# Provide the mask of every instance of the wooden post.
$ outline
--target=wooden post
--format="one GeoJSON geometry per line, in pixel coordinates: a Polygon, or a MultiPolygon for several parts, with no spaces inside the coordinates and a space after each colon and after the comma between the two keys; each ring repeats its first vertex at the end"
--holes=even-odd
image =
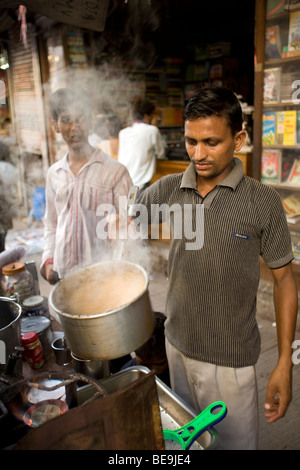
{"type": "Polygon", "coordinates": [[[255,56],[254,93],[254,117],[253,140],[253,151],[252,174],[253,178],[260,180],[261,168],[262,136],[262,124],[263,102],[264,65],[265,55],[264,56],[265,40],[266,8],[266,0],[256,0],[255,13],[255,56]]]}

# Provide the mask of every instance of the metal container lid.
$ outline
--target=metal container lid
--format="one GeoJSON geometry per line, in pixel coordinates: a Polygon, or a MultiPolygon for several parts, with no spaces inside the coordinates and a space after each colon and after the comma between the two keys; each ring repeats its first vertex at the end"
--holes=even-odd
{"type": "Polygon", "coordinates": [[[2,267],[2,274],[7,275],[13,275],[21,272],[25,270],[25,263],[21,262],[15,262],[11,263],[2,267]]]}
{"type": "Polygon", "coordinates": [[[44,332],[50,325],[51,321],[47,317],[41,316],[33,316],[29,317],[25,317],[21,318],[21,333],[22,335],[28,332],[32,331],[37,333],[38,334],[44,332]]]}
{"type": "Polygon", "coordinates": [[[45,298],[39,295],[35,295],[27,298],[23,301],[23,306],[27,308],[37,307],[39,305],[43,303],[44,299],[45,298]]]}

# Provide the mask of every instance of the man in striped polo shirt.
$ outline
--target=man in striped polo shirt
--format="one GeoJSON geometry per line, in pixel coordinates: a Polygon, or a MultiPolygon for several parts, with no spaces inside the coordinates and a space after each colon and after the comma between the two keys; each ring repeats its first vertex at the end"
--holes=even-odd
{"type": "MultiPolygon", "coordinates": [[[[266,394],[265,415],[269,423],[284,416],[291,398],[292,344],[297,314],[297,291],[291,268],[293,255],[288,227],[280,197],[275,190],[245,175],[242,164],[233,154],[242,148],[246,134],[242,127],[242,112],[239,101],[231,91],[222,87],[202,88],[191,98],[185,109],[185,143],[191,162],[185,173],[169,175],[162,178],[145,191],[139,202],[147,207],[148,213],[153,215],[161,206],[182,208],[182,214],[188,207],[193,217],[193,226],[196,236],[202,237],[202,243],[196,243],[194,249],[189,249],[190,239],[184,231],[184,216],[176,220],[176,212],[169,211],[172,239],[169,256],[169,287],[166,305],[167,319],[165,325],[166,342],[172,388],[198,412],[216,400],[223,400],[229,409],[226,418],[216,426],[220,436],[220,449],[257,449],[258,414],[255,366],[260,353],[260,336],[256,320],[256,301],[260,272],[260,255],[272,271],[274,280],[274,297],[279,348],[278,362],[269,380],[266,394]],[[200,228],[196,214],[198,205],[204,206],[204,216],[200,228]],[[178,223],[183,225],[182,237],[175,236],[178,223]]],[[[162,210],[159,215],[164,218],[162,210]]]]}

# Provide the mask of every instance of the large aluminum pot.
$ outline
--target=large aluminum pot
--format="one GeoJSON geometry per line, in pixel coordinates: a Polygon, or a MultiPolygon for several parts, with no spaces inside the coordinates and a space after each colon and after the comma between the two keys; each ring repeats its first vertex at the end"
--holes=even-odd
{"type": "MultiPolygon", "coordinates": [[[[9,356],[15,352],[15,346],[21,346],[21,340],[20,319],[22,312],[21,306],[11,299],[6,297],[0,297],[0,371],[5,370],[8,363],[9,356]]],[[[21,366],[21,361],[18,361],[18,365],[21,366]]]]}
{"type": "Polygon", "coordinates": [[[149,280],[148,275],[141,266],[125,261],[110,261],[98,263],[76,271],[66,277],[53,287],[50,293],[49,300],[50,309],[57,314],[60,321],[70,348],[75,355],[83,359],[93,359],[108,360],[117,358],[130,353],[146,342],[152,334],[155,324],[154,314],[151,307],[148,289],[149,280]]]}

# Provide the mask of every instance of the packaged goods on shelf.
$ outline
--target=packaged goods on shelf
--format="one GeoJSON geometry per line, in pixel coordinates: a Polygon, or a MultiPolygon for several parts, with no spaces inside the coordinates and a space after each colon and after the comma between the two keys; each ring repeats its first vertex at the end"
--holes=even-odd
{"type": "Polygon", "coordinates": [[[296,130],[296,134],[297,144],[300,144],[300,111],[297,111],[297,117],[296,130]]]}
{"type": "Polygon", "coordinates": [[[283,132],[284,132],[283,139],[283,145],[286,146],[294,146],[296,143],[296,130],[297,114],[296,110],[286,110],[288,111],[284,111],[283,132]]]}
{"type": "Polygon", "coordinates": [[[73,68],[88,68],[88,63],[84,45],[84,41],[83,36],[81,32],[71,31],[67,31],[67,42],[69,50],[69,55],[70,63],[73,68]]]}
{"type": "Polygon", "coordinates": [[[231,52],[231,42],[221,41],[220,42],[212,43],[213,44],[208,44],[207,49],[208,56],[211,58],[226,56],[230,56],[231,52]]]}
{"type": "Polygon", "coordinates": [[[299,186],[300,184],[300,159],[295,159],[291,170],[288,179],[288,183],[292,185],[296,185],[299,186]]]}
{"type": "Polygon", "coordinates": [[[282,145],[283,144],[284,130],[284,111],[277,111],[276,114],[276,142],[278,145],[282,145]]]}
{"type": "Polygon", "coordinates": [[[192,44],[194,45],[188,45],[186,48],[186,59],[188,63],[198,62],[200,61],[204,61],[208,58],[207,45],[208,44],[200,44],[196,45],[192,44]]]}
{"type": "Polygon", "coordinates": [[[281,58],[281,54],[282,48],[281,46],[280,27],[279,25],[273,25],[266,28],[265,41],[265,52],[266,60],[281,58]]]}
{"type": "Polygon", "coordinates": [[[280,89],[281,71],[280,67],[265,69],[264,74],[263,98],[264,103],[280,103],[280,89]]]}
{"type": "Polygon", "coordinates": [[[279,184],[281,180],[281,151],[277,149],[265,149],[262,151],[261,164],[261,182],[268,184],[279,184]]]}
{"type": "Polygon", "coordinates": [[[198,81],[207,80],[209,76],[210,63],[207,61],[196,64],[190,64],[186,67],[185,76],[185,80],[189,82],[194,82],[198,81]]]}
{"type": "Polygon", "coordinates": [[[267,18],[271,18],[274,15],[284,12],[285,4],[286,4],[285,0],[267,0],[267,18]]]}
{"type": "Polygon", "coordinates": [[[291,57],[300,55],[300,11],[295,11],[290,13],[289,31],[288,48],[288,54],[287,52],[288,57],[291,57]]]}
{"type": "Polygon", "coordinates": [[[288,216],[287,214],[287,220],[288,224],[296,225],[300,224],[300,213],[299,215],[293,216],[288,216]]]}
{"type": "Polygon", "coordinates": [[[261,173],[261,181],[274,187],[278,192],[282,201],[290,231],[295,263],[298,265],[296,269],[299,274],[300,258],[300,76],[299,72],[300,56],[300,0],[266,0],[265,40],[264,45],[265,52],[263,70],[264,76],[262,93],[259,84],[255,88],[263,107],[261,115],[262,122],[254,121],[254,131],[262,132],[261,173]]]}
{"type": "Polygon", "coordinates": [[[281,183],[283,184],[287,184],[289,176],[291,170],[296,156],[295,151],[291,150],[288,150],[288,152],[285,148],[282,152],[281,177],[281,183]]]}
{"type": "Polygon", "coordinates": [[[295,216],[300,214],[300,195],[297,193],[293,193],[288,196],[282,200],[283,206],[286,212],[289,216],[295,216]]]}
{"type": "Polygon", "coordinates": [[[167,108],[162,108],[161,113],[162,111],[162,121],[161,125],[163,126],[167,126],[182,125],[183,123],[183,109],[169,108],[165,107],[167,108]]]}
{"type": "Polygon", "coordinates": [[[165,65],[167,75],[168,74],[181,74],[183,62],[183,59],[179,57],[167,57],[165,58],[164,58],[163,62],[165,65]]]}
{"type": "Polygon", "coordinates": [[[275,145],[276,142],[275,137],[276,139],[276,112],[268,111],[270,112],[265,112],[263,113],[262,122],[262,141],[263,145],[275,145]]]}
{"type": "Polygon", "coordinates": [[[300,136],[300,130],[298,130],[298,126],[300,126],[300,116],[298,116],[299,111],[293,110],[288,110],[284,111],[276,111],[276,136],[275,140],[276,144],[280,145],[289,146],[293,146],[297,144],[300,136]]]}
{"type": "Polygon", "coordinates": [[[193,83],[185,85],[184,90],[184,96],[186,100],[190,99],[194,94],[197,90],[198,89],[197,84],[193,83]]]}
{"type": "Polygon", "coordinates": [[[295,80],[299,80],[299,67],[295,67],[297,66],[291,63],[288,67],[284,67],[281,74],[280,98],[280,99],[282,103],[289,103],[293,102],[295,94],[295,89],[292,85],[297,81],[295,80]]]}

